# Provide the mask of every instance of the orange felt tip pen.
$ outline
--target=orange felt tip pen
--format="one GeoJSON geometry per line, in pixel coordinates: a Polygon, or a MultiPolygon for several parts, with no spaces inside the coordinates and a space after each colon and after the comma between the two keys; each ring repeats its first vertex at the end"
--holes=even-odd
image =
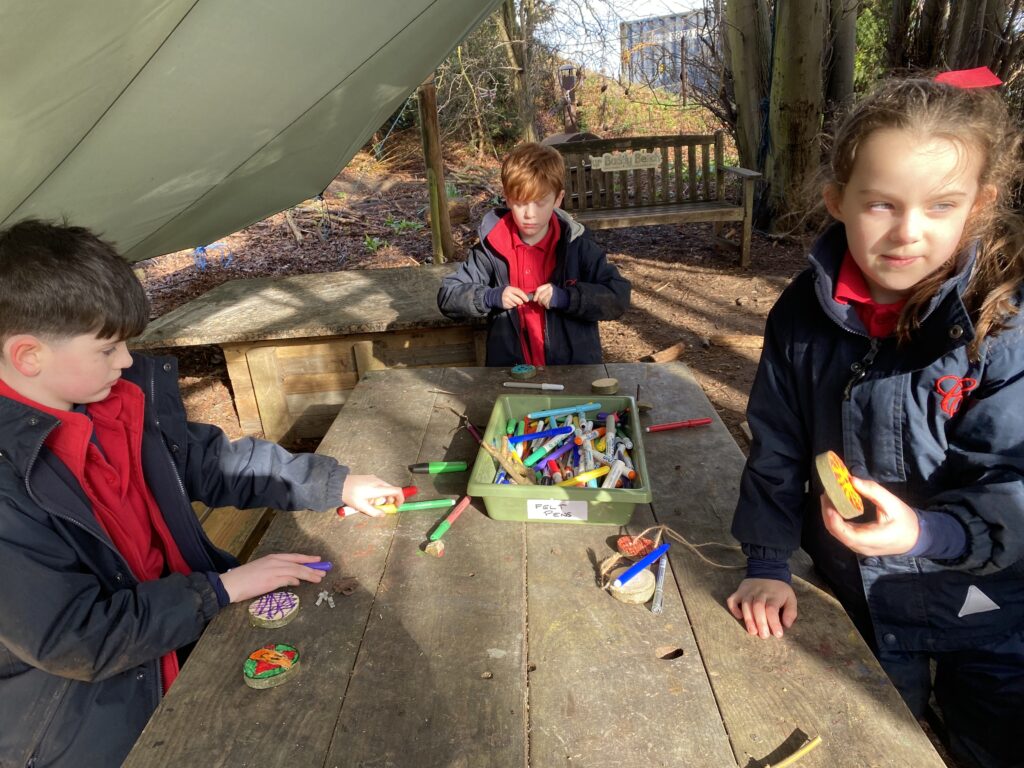
{"type": "Polygon", "coordinates": [[[693,419],[654,425],[645,427],[645,432],[653,432],[685,428],[702,426],[711,424],[713,420],[709,417],[693,419]]]}

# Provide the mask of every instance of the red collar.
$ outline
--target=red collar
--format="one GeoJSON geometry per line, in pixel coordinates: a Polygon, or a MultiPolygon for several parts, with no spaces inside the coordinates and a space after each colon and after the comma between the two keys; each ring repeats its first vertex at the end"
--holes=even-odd
{"type": "Polygon", "coordinates": [[[507,259],[513,255],[516,248],[534,248],[539,250],[543,253],[553,252],[560,233],[560,223],[556,214],[552,214],[552,219],[547,232],[541,240],[532,245],[523,242],[516,227],[513,214],[509,211],[500,220],[487,236],[487,238],[496,251],[507,259]]]}
{"type": "Polygon", "coordinates": [[[872,299],[866,279],[848,250],[841,263],[833,295],[834,300],[841,304],[852,304],[869,335],[873,337],[883,337],[891,335],[895,329],[906,300],[890,304],[881,304],[872,299]]]}

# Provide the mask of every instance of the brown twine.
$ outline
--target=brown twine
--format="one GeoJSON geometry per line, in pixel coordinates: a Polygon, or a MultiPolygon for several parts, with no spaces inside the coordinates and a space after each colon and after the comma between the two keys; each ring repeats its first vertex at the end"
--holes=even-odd
{"type": "MultiPolygon", "coordinates": [[[[634,544],[652,531],[657,531],[653,540],[655,549],[660,545],[663,535],[680,543],[687,547],[703,561],[714,568],[733,570],[745,568],[746,564],[734,565],[715,562],[702,554],[699,548],[706,547],[717,547],[732,551],[741,551],[740,546],[718,542],[706,542],[698,544],[693,544],[680,534],[664,525],[654,525],[631,537],[634,544]]],[[[633,561],[618,552],[601,561],[599,568],[599,575],[602,588],[607,589],[611,583],[609,576],[610,572],[619,566],[622,561],[631,562],[633,561]]]]}

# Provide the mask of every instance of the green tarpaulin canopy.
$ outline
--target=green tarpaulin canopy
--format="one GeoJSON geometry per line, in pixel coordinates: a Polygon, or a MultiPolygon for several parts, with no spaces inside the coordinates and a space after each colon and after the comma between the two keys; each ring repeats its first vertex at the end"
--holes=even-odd
{"type": "Polygon", "coordinates": [[[497,0],[227,0],[4,0],[0,9],[0,227],[28,217],[61,218],[94,229],[115,242],[130,261],[204,244],[320,192],[406,97],[496,4],[497,0]]]}

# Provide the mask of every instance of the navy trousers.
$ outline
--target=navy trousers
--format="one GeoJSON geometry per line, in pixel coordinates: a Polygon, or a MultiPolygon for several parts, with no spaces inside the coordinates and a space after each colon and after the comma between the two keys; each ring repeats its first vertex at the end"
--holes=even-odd
{"type": "Polygon", "coordinates": [[[969,650],[931,654],[879,652],[879,661],[916,717],[923,718],[933,691],[948,732],[948,747],[954,758],[965,768],[1024,768],[1024,750],[1021,745],[1021,737],[1024,732],[1024,631],[1008,638],[969,650]],[[930,664],[932,658],[936,662],[933,686],[930,664]]]}

